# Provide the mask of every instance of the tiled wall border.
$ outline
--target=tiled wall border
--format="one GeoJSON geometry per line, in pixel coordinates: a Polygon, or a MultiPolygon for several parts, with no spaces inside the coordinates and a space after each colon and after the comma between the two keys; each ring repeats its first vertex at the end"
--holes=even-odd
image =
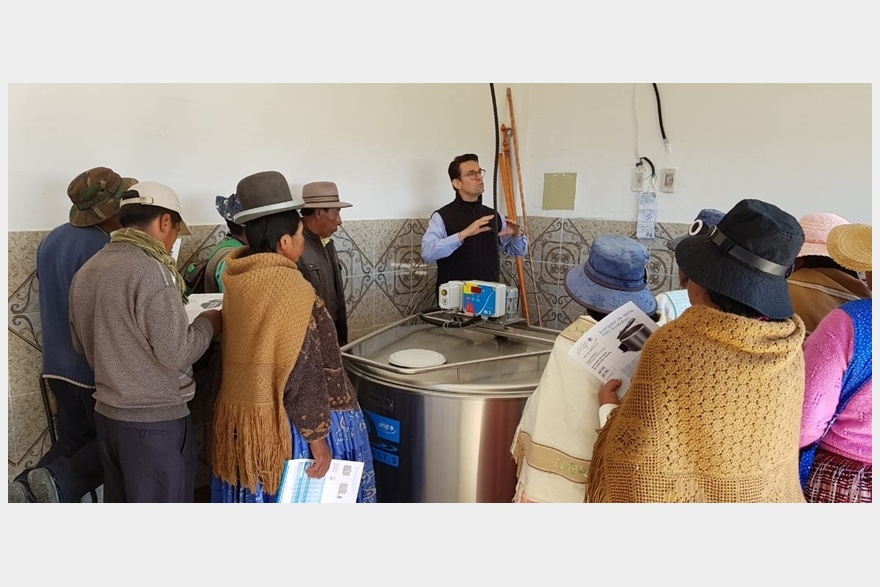
{"type": "MultiPolygon", "coordinates": [[[[427,219],[346,221],[334,237],[342,264],[351,341],[383,326],[432,305],[436,280],[436,266],[425,264],[420,255],[420,243],[427,226],[427,219]]],[[[48,428],[39,391],[42,343],[37,297],[38,283],[35,272],[36,247],[48,231],[9,232],[8,347],[9,382],[8,401],[8,475],[10,480],[22,469],[35,463],[49,447],[48,428]]],[[[582,308],[567,295],[562,285],[565,274],[570,267],[585,263],[591,242],[596,235],[611,233],[635,237],[636,222],[625,221],[532,217],[527,220],[531,242],[530,255],[524,262],[528,285],[524,294],[533,323],[552,329],[562,329],[582,313],[582,308]]],[[[665,246],[666,241],[686,232],[688,224],[657,224],[657,238],[643,242],[652,254],[647,277],[654,293],[678,288],[677,270],[672,255],[665,246]]],[[[193,235],[183,241],[179,258],[181,267],[194,260],[205,258],[212,247],[224,237],[225,225],[199,225],[190,227],[193,235]]],[[[507,283],[516,283],[515,261],[506,257],[502,262],[502,273],[507,283]]],[[[207,464],[204,443],[200,442],[200,481],[204,482],[207,464]]],[[[195,432],[204,439],[207,424],[200,424],[195,432]]]]}

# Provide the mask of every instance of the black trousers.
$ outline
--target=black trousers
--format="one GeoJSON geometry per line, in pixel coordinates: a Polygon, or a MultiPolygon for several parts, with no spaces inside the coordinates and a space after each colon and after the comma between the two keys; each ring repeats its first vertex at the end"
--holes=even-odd
{"type": "Polygon", "coordinates": [[[197,456],[191,416],[170,421],[152,422],[129,422],[110,419],[96,412],[96,421],[99,451],[104,470],[104,503],[193,503],[197,456]]]}
{"type": "MultiPolygon", "coordinates": [[[[103,482],[103,471],[99,455],[95,419],[93,389],[81,387],[60,379],[46,378],[45,382],[54,395],[57,409],[57,440],[34,466],[47,468],[53,475],[64,502],[79,502],[85,494],[99,487],[103,482]]],[[[26,481],[27,474],[30,469],[26,469],[15,479],[26,481]]]]}

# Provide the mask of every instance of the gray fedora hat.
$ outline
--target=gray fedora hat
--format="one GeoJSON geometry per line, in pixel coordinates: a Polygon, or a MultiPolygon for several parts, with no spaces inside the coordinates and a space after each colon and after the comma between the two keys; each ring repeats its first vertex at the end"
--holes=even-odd
{"type": "Polygon", "coordinates": [[[304,203],[304,208],[315,209],[352,207],[350,203],[340,201],[339,196],[339,191],[336,184],[330,181],[319,181],[305,184],[302,191],[302,196],[304,203]]]}
{"type": "Polygon", "coordinates": [[[241,211],[234,215],[234,222],[238,224],[244,224],[248,221],[285,211],[300,209],[304,205],[302,201],[293,198],[287,180],[279,171],[264,171],[247,176],[238,182],[235,194],[241,205],[241,211]]]}

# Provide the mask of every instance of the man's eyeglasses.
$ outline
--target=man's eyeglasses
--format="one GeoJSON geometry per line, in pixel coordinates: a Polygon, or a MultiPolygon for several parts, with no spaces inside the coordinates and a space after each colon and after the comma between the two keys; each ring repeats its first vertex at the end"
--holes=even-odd
{"type": "Polygon", "coordinates": [[[484,177],[486,170],[484,169],[480,169],[478,170],[473,170],[467,173],[463,174],[462,173],[463,177],[467,177],[473,180],[477,179],[479,177],[484,177]]]}

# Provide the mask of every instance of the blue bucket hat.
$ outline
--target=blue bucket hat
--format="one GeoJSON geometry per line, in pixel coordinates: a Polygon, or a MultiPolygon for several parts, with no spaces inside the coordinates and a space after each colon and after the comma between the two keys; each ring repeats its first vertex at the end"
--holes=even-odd
{"type": "Polygon", "coordinates": [[[689,236],[700,234],[707,234],[712,228],[718,224],[723,217],[725,213],[716,209],[702,209],[699,213],[690,228],[688,233],[679,237],[667,241],[666,245],[669,250],[674,251],[680,242],[689,236]]]}
{"type": "Polygon", "coordinates": [[[234,216],[242,211],[241,203],[234,193],[228,197],[216,196],[215,205],[218,212],[225,220],[235,223],[234,216]]]}
{"type": "Polygon", "coordinates": [[[605,313],[610,313],[630,301],[648,315],[654,314],[657,308],[656,299],[648,287],[646,270],[649,260],[649,254],[646,248],[636,240],[620,235],[598,235],[593,241],[586,264],[572,268],[567,272],[564,283],[565,290],[574,300],[586,308],[605,313]]]}

